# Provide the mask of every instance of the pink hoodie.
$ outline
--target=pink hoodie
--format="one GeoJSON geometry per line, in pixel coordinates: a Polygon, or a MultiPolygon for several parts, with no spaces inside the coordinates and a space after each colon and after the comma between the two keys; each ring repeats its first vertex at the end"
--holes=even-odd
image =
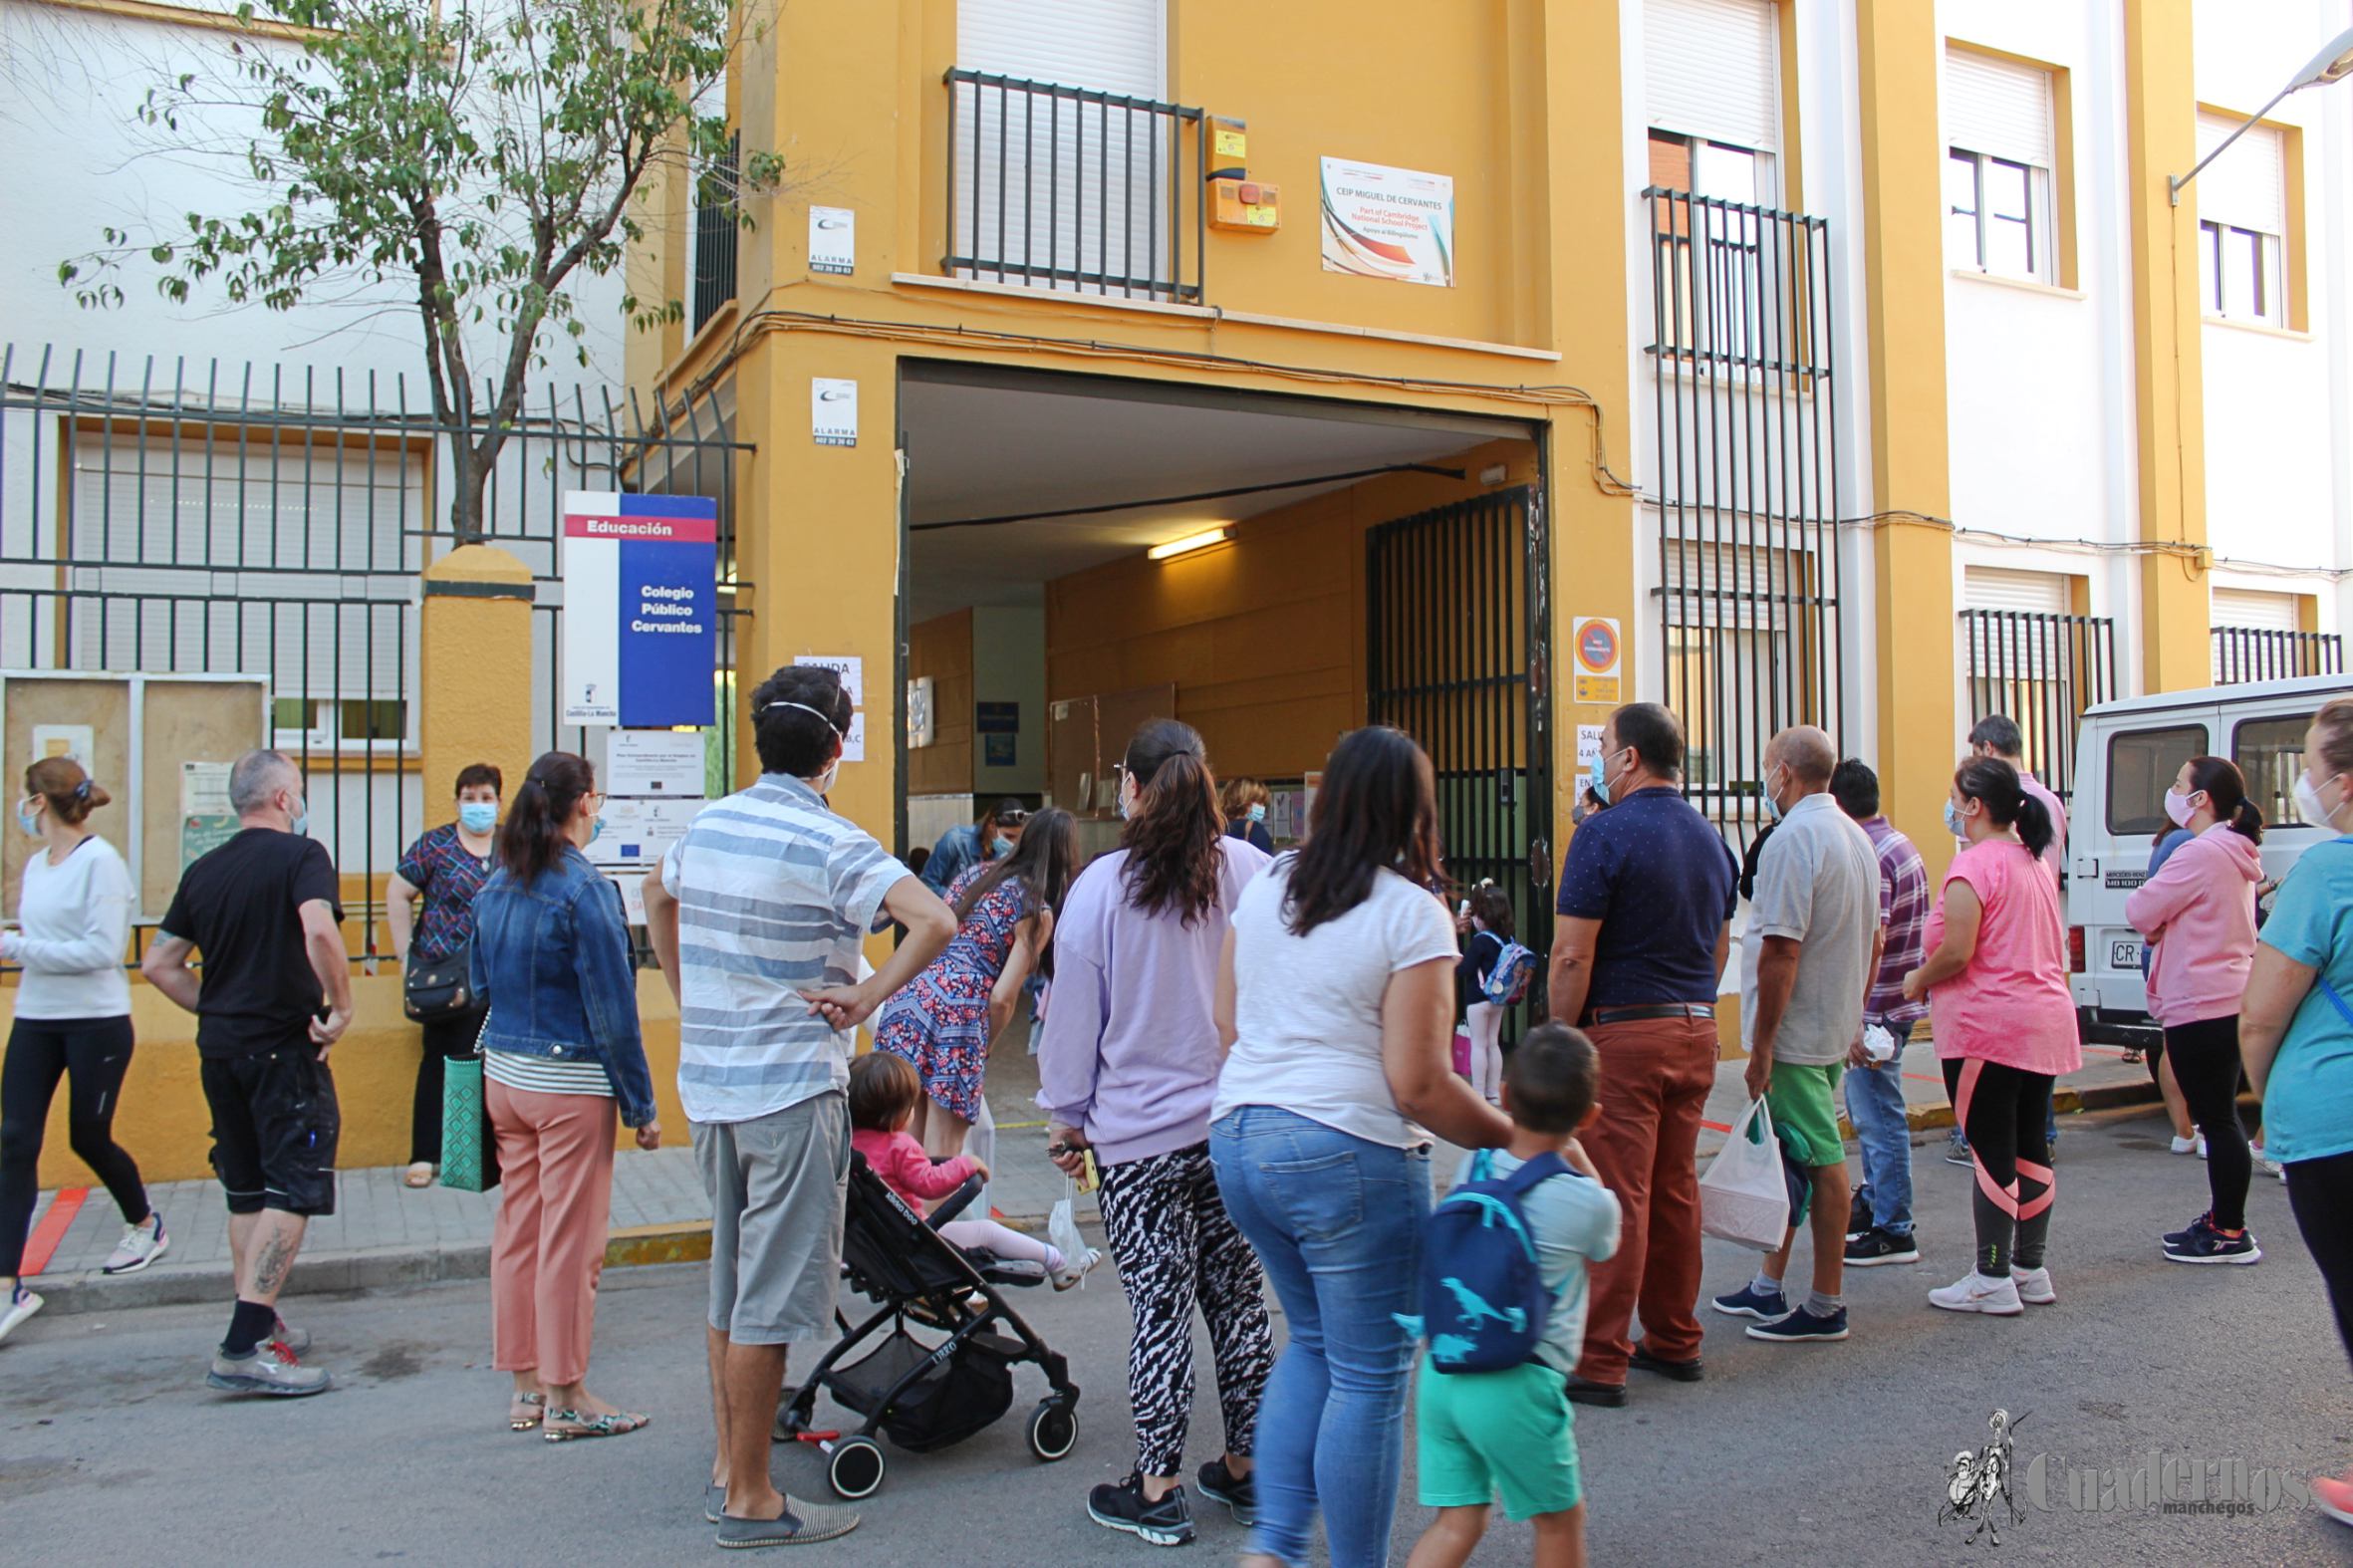
{"type": "Polygon", "coordinates": [[[2144,935],[2157,942],[2149,977],[2150,1012],[2162,1027],[2236,1015],[2239,1010],[2255,944],[2255,888],[2263,876],[2256,844],[2224,823],[2218,823],[2176,850],[2156,875],[2128,897],[2126,916],[2144,935]]]}

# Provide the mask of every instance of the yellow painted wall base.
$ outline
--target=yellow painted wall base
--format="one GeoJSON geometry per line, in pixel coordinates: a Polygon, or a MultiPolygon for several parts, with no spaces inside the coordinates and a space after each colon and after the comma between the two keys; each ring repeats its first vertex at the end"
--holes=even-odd
{"type": "MultiPolygon", "coordinates": [[[[148,1182],[210,1178],[210,1121],[200,1085],[194,1016],[182,1012],[145,984],[133,984],[131,995],[136,1046],[115,1124],[116,1139],[133,1156],[148,1182]]],[[[400,979],[391,974],[355,977],[355,1023],[331,1056],[344,1123],[338,1165],[346,1170],[406,1164],[414,1077],[421,1050],[421,1032],[402,1014],[400,979]]],[[[687,1128],[674,1092],[678,1052],[676,1009],[658,972],[639,975],[639,1007],[660,1120],[667,1139],[683,1143],[687,1128]]],[[[43,1187],[97,1185],[93,1173],[68,1148],[66,1097],[61,1091],[52,1108],[37,1177],[43,1187]]],[[[13,1007],[13,989],[1,994],[0,1031],[13,1007]]]]}

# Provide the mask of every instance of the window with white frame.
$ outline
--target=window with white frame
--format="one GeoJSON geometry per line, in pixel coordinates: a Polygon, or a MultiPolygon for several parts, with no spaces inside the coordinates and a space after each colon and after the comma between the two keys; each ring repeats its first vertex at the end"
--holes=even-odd
{"type": "MultiPolygon", "coordinates": [[[[2287,326],[2283,260],[2286,213],[2285,145],[2279,130],[2255,125],[2203,170],[2190,188],[2198,200],[2203,309],[2209,316],[2278,326],[2287,326]]],[[[2242,121],[2201,112],[2198,118],[2199,152],[2203,159],[2222,144],[2242,121]]]]}
{"type": "Polygon", "coordinates": [[[2056,144],[2053,80],[2048,70],[1948,46],[1944,74],[1948,157],[1944,168],[1947,263],[1954,268],[2036,282],[2057,282],[2053,185],[2056,144]]]}
{"type": "Polygon", "coordinates": [[[1647,116],[1651,137],[1651,184],[1746,204],[1778,206],[1781,200],[1776,161],[1781,126],[1777,7],[1768,0],[1646,0],[1644,10],[1647,116]]]}

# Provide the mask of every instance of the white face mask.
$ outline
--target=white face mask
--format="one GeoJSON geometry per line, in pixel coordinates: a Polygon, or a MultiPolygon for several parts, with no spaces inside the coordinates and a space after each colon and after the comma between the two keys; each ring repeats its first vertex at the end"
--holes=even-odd
{"type": "Polygon", "coordinates": [[[2299,772],[2294,782],[2294,798],[2301,820],[2309,825],[2334,831],[2334,823],[2319,789],[2311,780],[2308,772],[2299,772]]]}

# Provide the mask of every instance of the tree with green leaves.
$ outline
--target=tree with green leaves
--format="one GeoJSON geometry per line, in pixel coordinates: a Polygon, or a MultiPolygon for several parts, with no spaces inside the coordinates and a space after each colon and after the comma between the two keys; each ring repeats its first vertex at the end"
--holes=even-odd
{"type": "MultiPolygon", "coordinates": [[[[738,196],[779,186],[783,160],[771,152],[735,156],[714,85],[752,26],[727,0],[280,0],[270,17],[302,30],[300,44],[236,38],[217,77],[186,72],[148,90],[136,114],[159,136],[193,135],[219,115],[236,116],[235,152],[257,195],[250,211],[185,214],[184,231],[146,235],[107,227],[101,248],[61,264],[60,280],[86,308],[120,304],[125,266],[152,263],[159,293],[177,303],[214,288],[231,303],[285,311],[355,280],[414,301],[433,412],[455,471],[449,524],[460,544],[482,539],[484,487],[521,416],[526,376],[563,339],[588,363],[573,292],[585,278],[612,275],[644,234],[637,197],[649,174],[680,162],[697,171],[698,200],[724,203],[744,222],[738,196]]],[[[641,330],[682,318],[682,302],[625,297],[622,311],[641,330]]],[[[236,14],[248,30],[256,20],[250,0],[236,14]]]]}

